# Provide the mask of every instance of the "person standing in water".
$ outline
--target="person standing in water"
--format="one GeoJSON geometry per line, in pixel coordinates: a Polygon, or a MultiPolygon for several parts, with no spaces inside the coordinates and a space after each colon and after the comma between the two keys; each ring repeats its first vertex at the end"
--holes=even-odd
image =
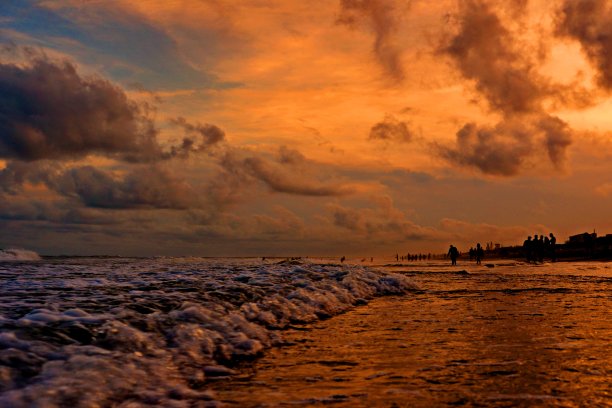
{"type": "Polygon", "coordinates": [[[459,254],[459,252],[456,247],[455,247],[452,245],[451,244],[448,253],[449,258],[450,256],[451,261],[451,265],[453,265],[453,266],[457,264],[456,261],[459,254]]]}
{"type": "Polygon", "coordinates": [[[476,246],[475,253],[476,262],[479,266],[481,263],[481,261],[484,256],[484,251],[480,243],[477,243],[477,248],[476,246]]]}

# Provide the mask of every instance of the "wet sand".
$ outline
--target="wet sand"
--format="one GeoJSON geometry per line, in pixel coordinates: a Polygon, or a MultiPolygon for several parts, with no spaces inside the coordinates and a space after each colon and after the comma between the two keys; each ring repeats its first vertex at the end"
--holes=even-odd
{"type": "Polygon", "coordinates": [[[303,405],[428,407],[432,406],[563,407],[612,406],[612,342],[612,278],[585,271],[567,272],[567,266],[522,268],[518,274],[515,268],[488,270],[483,268],[465,275],[459,271],[439,272],[421,271],[404,273],[413,277],[423,290],[406,296],[381,298],[347,313],[325,321],[291,330],[284,335],[286,344],[267,353],[263,359],[241,369],[241,375],[212,384],[218,399],[230,406],[250,407],[303,405]]]}

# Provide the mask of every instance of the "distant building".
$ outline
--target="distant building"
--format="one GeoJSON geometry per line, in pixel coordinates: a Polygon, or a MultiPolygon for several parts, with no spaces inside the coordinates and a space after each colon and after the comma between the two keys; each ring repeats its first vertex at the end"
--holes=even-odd
{"type": "Polygon", "coordinates": [[[585,231],[585,233],[574,235],[569,237],[568,244],[582,244],[594,242],[597,237],[597,235],[595,232],[591,233],[586,233],[585,231]]]}

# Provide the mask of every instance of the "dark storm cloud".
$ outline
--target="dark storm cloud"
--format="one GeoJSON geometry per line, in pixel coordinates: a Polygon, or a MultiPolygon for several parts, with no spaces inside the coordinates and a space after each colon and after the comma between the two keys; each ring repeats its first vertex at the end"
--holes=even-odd
{"type": "Polygon", "coordinates": [[[129,162],[153,162],[177,157],[181,158],[204,151],[224,140],[225,134],[219,127],[209,124],[189,123],[182,117],[172,122],[182,128],[186,135],[178,145],[163,149],[158,142],[155,124],[147,115],[147,106],[130,101],[122,89],[101,78],[82,78],[70,62],[57,63],[42,56],[33,56],[29,65],[0,64],[0,158],[33,161],[45,159],[64,160],[82,158],[91,154],[103,155],[129,162]]]}
{"type": "Polygon", "coordinates": [[[59,64],[43,59],[35,59],[29,67],[10,64],[0,64],[0,158],[29,160],[78,158],[94,153],[115,156],[131,161],[142,161],[159,159],[162,154],[156,140],[156,134],[152,121],[146,117],[139,106],[129,101],[124,92],[107,81],[96,78],[84,79],[79,76],[74,66],[67,62],[59,64]]]}
{"type": "Polygon", "coordinates": [[[486,97],[492,109],[508,114],[532,112],[541,108],[542,99],[552,94],[548,81],[537,73],[535,65],[521,52],[513,47],[516,42],[512,35],[504,25],[494,10],[488,3],[478,0],[464,0],[462,4],[459,20],[459,31],[441,50],[451,57],[464,77],[475,81],[477,90],[486,97]]]}
{"type": "Polygon", "coordinates": [[[98,209],[90,208],[74,208],[68,202],[62,201],[53,201],[34,199],[30,197],[8,195],[0,196],[0,221],[28,221],[41,222],[48,225],[52,225],[54,229],[72,228],[66,225],[117,225],[126,221],[126,218],[119,216],[115,213],[104,212],[98,209]],[[65,225],[60,228],[60,224],[65,225]]]}
{"type": "Polygon", "coordinates": [[[608,91],[612,90],[612,9],[608,0],[565,0],[559,14],[557,25],[557,31],[559,35],[568,37],[579,41],[588,58],[598,71],[598,84],[608,91]]]}
{"type": "Polygon", "coordinates": [[[568,125],[557,117],[542,114],[538,114],[532,117],[522,117],[518,119],[504,121],[493,127],[479,126],[473,123],[467,124],[456,133],[456,147],[450,148],[439,148],[443,157],[458,165],[475,168],[486,174],[504,176],[512,176],[519,173],[523,164],[534,156],[539,146],[543,146],[550,160],[556,168],[561,168],[564,164],[566,148],[571,144],[572,132],[568,125]]]}
{"type": "Polygon", "coordinates": [[[375,124],[370,130],[368,138],[370,140],[392,141],[401,142],[409,142],[413,139],[413,134],[406,123],[398,120],[391,116],[387,116],[383,121],[375,124]]]}
{"type": "Polygon", "coordinates": [[[89,207],[96,208],[119,209],[151,208],[158,209],[185,209],[201,206],[198,196],[190,185],[178,175],[159,165],[136,166],[121,177],[92,166],[86,166],[67,168],[55,162],[27,162],[11,161],[0,172],[0,192],[18,198],[27,197],[23,188],[25,184],[46,186],[49,190],[74,201],[67,208],[89,207]]]}
{"type": "Polygon", "coordinates": [[[117,209],[153,208],[158,209],[185,209],[197,206],[196,195],[191,186],[174,174],[163,168],[156,166],[148,166],[135,169],[122,178],[115,177],[111,174],[90,166],[85,166],[68,170],[51,186],[65,196],[77,198],[87,207],[117,209]]]}
{"type": "Polygon", "coordinates": [[[375,35],[375,41],[373,46],[373,50],[377,58],[388,74],[397,80],[401,80],[405,77],[401,62],[401,53],[393,40],[393,35],[397,28],[397,23],[394,12],[393,2],[386,0],[340,0],[341,11],[337,23],[353,27],[363,22],[370,25],[375,35]]]}
{"type": "Polygon", "coordinates": [[[4,169],[0,170],[0,190],[12,194],[18,194],[22,187],[25,183],[36,184],[51,184],[62,173],[63,167],[57,163],[46,161],[33,162],[9,161],[4,169]]]}

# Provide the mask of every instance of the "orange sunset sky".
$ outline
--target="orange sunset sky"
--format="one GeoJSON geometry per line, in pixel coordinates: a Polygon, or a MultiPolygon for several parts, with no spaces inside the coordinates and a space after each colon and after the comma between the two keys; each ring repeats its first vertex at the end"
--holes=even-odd
{"type": "Polygon", "coordinates": [[[585,232],[612,233],[612,0],[438,0],[318,0],[308,1],[278,0],[9,0],[0,2],[0,247],[20,246],[47,254],[259,256],[319,255],[394,256],[396,252],[444,252],[452,242],[462,250],[478,242],[521,243],[529,234],[554,232],[562,243],[570,234],[585,232]]]}

